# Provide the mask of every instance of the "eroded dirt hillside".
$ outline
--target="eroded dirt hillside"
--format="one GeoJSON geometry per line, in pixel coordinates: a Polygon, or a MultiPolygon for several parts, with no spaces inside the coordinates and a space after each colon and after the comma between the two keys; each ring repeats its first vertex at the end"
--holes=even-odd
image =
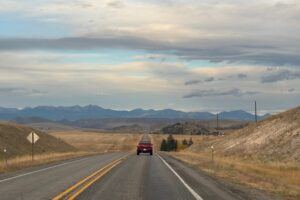
{"type": "Polygon", "coordinates": [[[208,151],[212,144],[217,152],[227,155],[237,155],[247,157],[252,157],[259,158],[263,160],[280,161],[300,161],[300,107],[297,108],[272,116],[260,122],[256,125],[255,123],[250,124],[244,128],[233,132],[228,135],[215,138],[208,138],[200,144],[193,145],[189,150],[193,151],[206,150],[208,151]]]}

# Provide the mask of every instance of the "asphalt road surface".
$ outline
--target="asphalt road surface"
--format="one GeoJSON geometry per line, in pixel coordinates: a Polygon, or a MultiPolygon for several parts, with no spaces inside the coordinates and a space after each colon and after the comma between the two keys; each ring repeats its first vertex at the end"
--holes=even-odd
{"type": "Polygon", "coordinates": [[[63,190],[67,187],[74,184],[82,178],[87,176],[108,163],[115,159],[121,157],[125,153],[110,153],[105,155],[94,156],[86,158],[59,163],[58,165],[54,165],[46,166],[42,168],[38,168],[22,171],[4,176],[0,176],[0,200],[13,200],[17,199],[24,200],[29,200],[50,199],[63,190]]]}
{"type": "Polygon", "coordinates": [[[145,134],[143,135],[142,136],[140,141],[143,142],[151,142],[151,140],[149,136],[150,135],[145,134]]]}
{"type": "MultiPolygon", "coordinates": [[[[114,169],[106,176],[102,180],[97,182],[80,195],[78,199],[102,199],[100,200],[119,199],[135,200],[142,199],[166,199],[179,200],[190,199],[192,200],[197,199],[192,194],[177,177],[164,163],[157,155],[150,156],[141,154],[139,157],[135,155],[131,156],[119,166],[114,169]]],[[[186,180],[189,184],[196,180],[190,187],[194,186],[194,190],[200,195],[202,199],[211,200],[221,199],[232,200],[237,199],[234,196],[212,184],[198,177],[198,173],[194,173],[193,171],[186,171],[195,177],[188,177],[194,180],[186,180]],[[199,182],[195,179],[199,178],[199,182]]],[[[182,167],[181,165],[176,167],[182,167]]]]}
{"type": "Polygon", "coordinates": [[[97,174],[98,178],[92,181],[88,178],[88,183],[85,187],[81,186],[76,192],[78,193],[75,199],[96,199],[107,200],[122,199],[126,200],[147,199],[158,199],[187,200],[191,199],[216,200],[227,200],[244,199],[237,193],[233,192],[207,176],[166,155],[161,156],[157,154],[151,156],[147,154],[142,154],[138,156],[134,154],[118,153],[110,153],[101,155],[58,163],[47,166],[24,170],[15,173],[0,175],[0,200],[13,199],[28,199],[32,200],[39,199],[52,199],[56,197],[56,199],[73,199],[69,196],[58,198],[57,196],[67,190],[71,191],[73,186],[81,180],[89,176],[99,169],[106,169],[97,174]],[[125,154],[126,158],[122,158],[125,154]],[[113,162],[113,166],[109,164],[113,162]]]}

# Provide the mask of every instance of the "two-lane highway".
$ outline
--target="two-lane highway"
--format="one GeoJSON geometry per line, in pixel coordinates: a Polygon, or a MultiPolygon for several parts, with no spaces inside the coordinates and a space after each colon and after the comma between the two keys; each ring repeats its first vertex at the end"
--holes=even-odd
{"type": "Polygon", "coordinates": [[[167,169],[158,156],[150,156],[146,155],[136,156],[134,155],[129,158],[117,168],[112,170],[103,180],[96,183],[82,194],[79,199],[102,199],[108,200],[109,199],[126,199],[130,200],[147,199],[194,199],[191,194],[187,191],[183,185],[178,182],[177,178],[173,175],[171,171],[167,169]]]}
{"type": "MultiPolygon", "coordinates": [[[[125,161],[115,168],[101,180],[98,181],[80,195],[77,199],[95,199],[108,200],[113,199],[136,200],[143,199],[147,200],[160,199],[185,200],[205,199],[206,200],[231,200],[240,199],[229,192],[222,189],[219,186],[212,183],[207,183],[208,181],[198,177],[199,174],[191,169],[189,167],[186,173],[190,173],[189,170],[193,171],[193,177],[188,177],[183,183],[180,178],[184,179],[179,174],[175,175],[169,167],[164,162],[158,154],[151,156],[145,155],[135,156],[137,155],[132,155],[125,161]],[[186,187],[190,187],[196,194],[194,194],[186,187]],[[200,181],[204,181],[204,183],[198,182],[197,177],[200,181]]],[[[170,161],[172,160],[172,165],[178,161],[166,156],[163,156],[170,161]]],[[[180,164],[176,163],[176,168],[181,168],[180,164]]]]}
{"type": "MultiPolygon", "coordinates": [[[[218,185],[203,177],[197,172],[174,159],[165,155],[161,157],[157,154],[151,156],[142,154],[139,156],[131,154],[120,162],[118,160],[126,155],[125,153],[110,153],[99,155],[49,166],[31,171],[20,173],[12,174],[6,177],[0,177],[0,199],[51,199],[61,194],[65,191],[71,190],[75,186],[79,185],[80,181],[87,179],[87,184],[82,186],[77,192],[76,199],[99,199],[103,200],[114,199],[134,200],[139,199],[170,199],[174,200],[189,199],[208,200],[217,199],[221,200],[224,199],[229,200],[240,199],[230,192],[225,190],[218,185]],[[91,177],[99,170],[105,169],[105,173],[98,175],[98,179],[90,180],[85,177],[91,177]],[[109,163],[118,162],[110,168],[109,163]]],[[[70,196],[58,199],[69,199],[70,196]]]]}

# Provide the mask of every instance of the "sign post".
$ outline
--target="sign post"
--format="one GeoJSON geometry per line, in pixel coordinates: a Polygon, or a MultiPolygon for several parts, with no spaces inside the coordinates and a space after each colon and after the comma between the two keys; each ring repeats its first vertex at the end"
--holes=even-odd
{"type": "Polygon", "coordinates": [[[214,161],[214,148],[215,147],[211,146],[211,156],[212,164],[214,161]]]}
{"type": "Polygon", "coordinates": [[[8,160],[7,155],[7,149],[5,147],[3,150],[5,159],[6,169],[8,165],[7,158],[8,160]]]}
{"type": "Polygon", "coordinates": [[[34,132],[32,132],[27,136],[27,140],[32,144],[31,149],[32,147],[31,151],[32,155],[32,161],[34,161],[34,144],[39,140],[39,136],[34,132]]]}

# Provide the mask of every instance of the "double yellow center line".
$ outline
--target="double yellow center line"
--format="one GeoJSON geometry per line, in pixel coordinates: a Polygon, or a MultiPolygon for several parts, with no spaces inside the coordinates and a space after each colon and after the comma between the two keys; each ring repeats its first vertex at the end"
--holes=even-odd
{"type": "Polygon", "coordinates": [[[67,189],[53,198],[52,200],[65,200],[63,199],[73,200],[77,197],[85,190],[95,182],[102,177],[112,169],[119,164],[129,156],[127,155],[124,156],[111,162],[95,172],[87,177],[86,177],[67,189]]]}

